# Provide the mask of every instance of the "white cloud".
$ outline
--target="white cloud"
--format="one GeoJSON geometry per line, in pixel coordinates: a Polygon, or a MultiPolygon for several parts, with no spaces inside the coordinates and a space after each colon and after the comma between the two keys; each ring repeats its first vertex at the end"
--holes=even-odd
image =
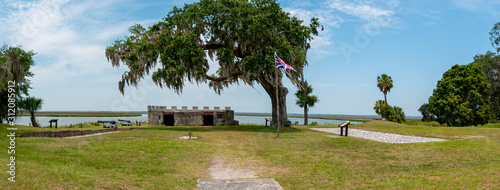
{"type": "Polygon", "coordinates": [[[314,36],[314,38],[311,42],[311,52],[313,53],[322,55],[333,54],[335,53],[332,47],[334,44],[332,40],[331,41],[332,35],[332,29],[340,27],[340,25],[344,20],[338,16],[334,15],[331,11],[327,10],[306,10],[298,8],[284,8],[284,11],[288,12],[292,15],[304,21],[304,24],[306,24],[314,17],[318,18],[321,25],[324,25],[325,30],[319,32],[319,36],[314,36]]]}
{"type": "Polygon", "coordinates": [[[380,18],[381,17],[387,17],[391,16],[395,13],[394,12],[390,10],[386,10],[379,8],[374,7],[369,5],[365,3],[358,3],[348,2],[344,0],[331,0],[327,2],[327,3],[331,9],[337,10],[341,12],[346,14],[355,16],[365,21],[372,21],[380,18]]]}
{"type": "MultiPolygon", "coordinates": [[[[104,54],[105,48],[116,38],[120,38],[126,35],[128,27],[137,22],[131,21],[116,21],[116,13],[109,8],[120,2],[114,1],[99,2],[94,0],[72,2],[65,0],[43,0],[32,2],[7,2],[2,7],[6,12],[5,16],[0,16],[0,22],[4,26],[1,32],[5,35],[0,39],[10,45],[22,45],[24,49],[36,52],[35,60],[37,64],[34,68],[35,77],[33,81],[35,86],[52,86],[62,84],[69,84],[73,82],[94,81],[105,81],[110,74],[111,65],[107,61],[104,54]],[[82,77],[89,79],[82,81],[82,77]]],[[[115,70],[111,70],[111,74],[115,75],[117,79],[106,82],[116,82],[121,74],[115,70]]],[[[143,24],[151,21],[137,21],[143,24]]]]}
{"type": "Polygon", "coordinates": [[[315,17],[319,19],[320,23],[323,25],[334,27],[339,27],[341,23],[345,21],[340,17],[335,15],[334,15],[332,11],[330,10],[316,10],[310,11],[312,10],[306,10],[298,8],[284,8],[284,11],[288,12],[293,16],[295,16],[300,19],[304,21],[304,23],[309,23],[311,19],[311,18],[315,17]]]}
{"type": "Polygon", "coordinates": [[[477,11],[487,13],[496,16],[500,15],[500,2],[495,0],[450,0],[453,5],[454,6],[458,8],[463,9],[468,11],[472,11],[476,12],[477,11]]]}

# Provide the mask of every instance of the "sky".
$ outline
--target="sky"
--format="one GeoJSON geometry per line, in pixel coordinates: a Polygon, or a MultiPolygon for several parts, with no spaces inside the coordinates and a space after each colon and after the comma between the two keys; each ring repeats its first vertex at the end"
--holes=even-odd
{"type": "MultiPolygon", "coordinates": [[[[377,77],[384,73],[392,77],[394,86],[387,95],[389,105],[401,107],[407,116],[421,116],[418,110],[421,105],[427,102],[443,73],[456,64],[464,65],[472,62],[475,55],[493,51],[488,34],[495,23],[500,22],[500,1],[488,0],[326,0],[313,1],[301,0],[278,0],[284,10],[308,23],[311,17],[317,17],[325,29],[311,41],[312,48],[308,52],[308,66],[303,73],[314,89],[313,94],[319,98],[319,102],[309,110],[310,114],[375,115],[373,108],[375,101],[385,98],[377,86],[377,77]]],[[[34,57],[36,64],[33,68],[32,88],[30,95],[45,100],[41,111],[147,111],[147,105],[176,106],[211,106],[230,107],[237,112],[248,112],[271,113],[271,100],[263,88],[257,85],[252,87],[241,84],[231,86],[218,95],[205,84],[187,84],[180,96],[171,90],[155,86],[150,77],[146,77],[138,87],[126,87],[123,97],[119,92],[118,83],[127,66],[112,67],[105,56],[105,49],[115,41],[129,35],[128,28],[136,23],[147,27],[161,20],[174,6],[181,7],[194,1],[173,0],[169,1],[137,0],[48,0],[22,1],[0,0],[0,43],[12,46],[20,45],[24,49],[37,53],[34,57]]],[[[283,79],[284,84],[288,87],[287,112],[301,114],[304,110],[296,105],[294,94],[297,90],[288,79],[283,79]]],[[[211,73],[218,63],[211,61],[211,73]]],[[[280,57],[286,62],[286,57],[280,57]]]]}

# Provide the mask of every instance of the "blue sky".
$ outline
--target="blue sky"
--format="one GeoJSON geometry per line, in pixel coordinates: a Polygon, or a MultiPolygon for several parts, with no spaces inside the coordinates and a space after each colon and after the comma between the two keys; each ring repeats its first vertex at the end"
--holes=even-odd
{"type": "MultiPolygon", "coordinates": [[[[310,113],[324,114],[373,115],[374,101],[385,98],[376,86],[376,78],[383,73],[391,75],[394,85],[387,97],[389,104],[402,107],[407,116],[421,116],[417,109],[426,102],[444,72],[456,64],[467,64],[473,61],[474,56],[492,49],[488,33],[496,22],[500,22],[500,2],[491,0],[443,0],[439,1],[423,0],[358,0],[354,1],[338,0],[304,1],[285,0],[279,1],[284,10],[304,20],[317,16],[325,29],[312,42],[312,48],[308,54],[309,67],[305,71],[305,75],[320,100],[316,106],[310,109],[310,113]]],[[[182,6],[193,1],[174,0],[170,1],[109,0],[105,1],[89,0],[73,1],[65,0],[13,1],[0,1],[0,42],[10,45],[21,45],[24,49],[36,51],[33,83],[30,95],[44,99],[43,111],[145,111],[148,105],[181,106],[230,106],[237,112],[271,112],[270,99],[262,87],[231,86],[218,96],[205,85],[188,84],[180,96],[170,90],[157,88],[147,77],[138,88],[128,87],[123,97],[118,90],[118,82],[126,68],[113,68],[105,57],[105,48],[128,34],[127,28],[137,23],[148,26],[160,20],[175,6],[182,6]]],[[[288,113],[301,113],[302,109],[295,105],[294,93],[297,89],[286,78],[284,82],[290,92],[287,98],[288,113]]]]}

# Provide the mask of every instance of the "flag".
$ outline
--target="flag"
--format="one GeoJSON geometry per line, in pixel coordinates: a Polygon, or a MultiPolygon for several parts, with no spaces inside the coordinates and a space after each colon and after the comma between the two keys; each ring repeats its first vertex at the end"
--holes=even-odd
{"type": "Polygon", "coordinates": [[[276,68],[281,68],[286,70],[290,70],[296,72],[296,70],[294,68],[287,64],[279,58],[277,54],[276,53],[275,51],[275,60],[276,68]]]}

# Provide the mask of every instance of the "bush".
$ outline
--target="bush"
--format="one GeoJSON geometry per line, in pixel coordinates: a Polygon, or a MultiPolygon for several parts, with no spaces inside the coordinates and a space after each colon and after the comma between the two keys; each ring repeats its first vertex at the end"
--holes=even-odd
{"type": "Polygon", "coordinates": [[[432,121],[430,122],[426,122],[427,125],[432,126],[438,126],[442,125],[438,122],[436,121],[432,121]]]}
{"type": "Polygon", "coordinates": [[[309,125],[314,126],[318,125],[318,122],[310,122],[312,123],[309,125]]]}
{"type": "Polygon", "coordinates": [[[455,65],[443,74],[443,78],[439,80],[428,103],[430,113],[435,116],[437,121],[442,124],[446,124],[450,126],[460,126],[483,125],[487,123],[491,116],[490,111],[490,84],[488,83],[488,79],[483,72],[481,65],[472,64],[467,65],[455,65]]]}
{"type": "Polygon", "coordinates": [[[387,105],[388,109],[383,111],[388,115],[387,120],[394,122],[401,123],[406,121],[405,115],[402,109],[402,108],[396,106],[392,107],[387,105]]]}
{"type": "Polygon", "coordinates": [[[285,120],[284,125],[285,127],[289,127],[293,124],[292,123],[291,121],[287,119],[288,120],[285,120]]]}
{"type": "Polygon", "coordinates": [[[389,120],[389,118],[392,113],[392,108],[393,110],[392,106],[386,105],[384,106],[382,106],[381,109],[381,114],[382,118],[387,118],[385,119],[389,120]]]}

